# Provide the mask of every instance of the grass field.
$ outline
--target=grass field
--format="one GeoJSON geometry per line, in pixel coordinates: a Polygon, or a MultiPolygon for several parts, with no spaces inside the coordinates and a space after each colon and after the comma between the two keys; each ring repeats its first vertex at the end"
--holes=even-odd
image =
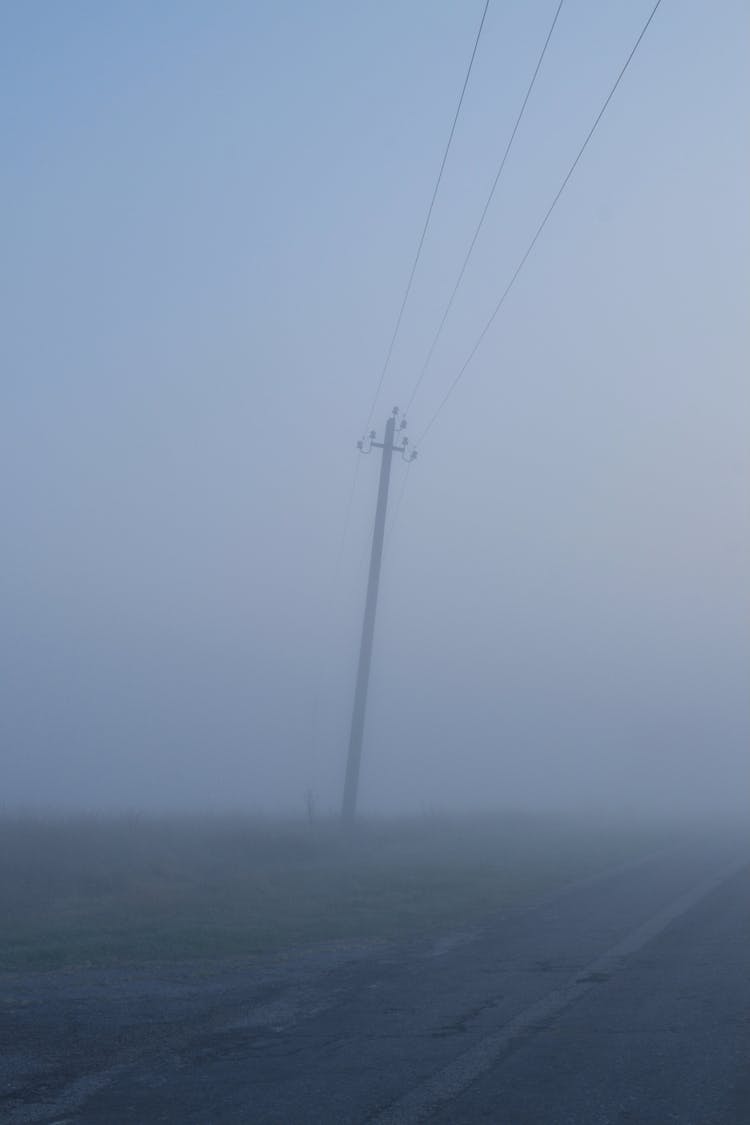
{"type": "Polygon", "coordinates": [[[238,817],[3,818],[0,822],[0,969],[15,970],[243,956],[329,940],[395,938],[432,932],[477,921],[484,914],[654,849],[662,843],[658,831],[588,824],[542,816],[501,814],[468,819],[437,816],[361,823],[353,835],[343,835],[338,822],[266,822],[238,817]]]}

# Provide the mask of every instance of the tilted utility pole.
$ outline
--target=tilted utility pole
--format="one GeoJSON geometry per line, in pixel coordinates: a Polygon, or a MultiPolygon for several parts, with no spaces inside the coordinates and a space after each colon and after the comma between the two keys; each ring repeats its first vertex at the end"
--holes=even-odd
{"type": "MultiPolygon", "coordinates": [[[[351,824],[355,814],[367,698],[384,539],[385,523],[393,452],[400,452],[404,460],[411,461],[416,457],[416,452],[408,452],[408,439],[404,436],[398,446],[395,442],[395,435],[398,407],[394,409],[386,424],[384,442],[377,442],[375,431],[371,431],[366,441],[357,442],[361,453],[370,453],[373,447],[380,448],[382,452],[378,493],[357,675],[348,752],[342,810],[343,821],[351,824]]],[[[399,432],[406,428],[406,420],[401,420],[399,432]]]]}

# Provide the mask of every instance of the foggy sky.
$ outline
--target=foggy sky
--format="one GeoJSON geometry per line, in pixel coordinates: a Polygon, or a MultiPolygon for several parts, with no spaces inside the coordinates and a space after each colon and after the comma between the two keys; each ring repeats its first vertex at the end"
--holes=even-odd
{"type": "MultiPolygon", "coordinates": [[[[481,4],[207,3],[75,3],[5,6],[0,17],[3,137],[3,354],[0,405],[3,492],[2,677],[0,708],[5,806],[116,808],[228,807],[302,812],[308,787],[323,811],[339,805],[377,476],[377,457],[361,458],[343,553],[339,550],[360,437],[414,253],[480,15],[481,4]]],[[[748,455],[747,313],[749,289],[747,12],[741,0],[665,2],[505,307],[411,467],[397,521],[387,542],[362,772],[362,807],[377,810],[584,803],[617,808],[738,808],[748,796],[748,455]]],[[[413,438],[423,430],[513,272],[650,10],[652,2],[567,0],[454,311],[408,422],[413,438]]],[[[492,3],[422,257],[374,424],[407,400],[489,188],[555,7],[554,3],[492,3]]],[[[393,511],[406,468],[394,463],[393,511]]]]}

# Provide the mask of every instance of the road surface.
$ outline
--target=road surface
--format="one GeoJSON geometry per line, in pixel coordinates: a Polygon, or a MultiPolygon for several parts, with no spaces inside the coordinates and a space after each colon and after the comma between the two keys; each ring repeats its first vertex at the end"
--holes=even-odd
{"type": "Polygon", "coordinates": [[[498,913],[477,929],[404,944],[368,943],[337,945],[280,958],[221,966],[173,966],[162,971],[96,970],[6,976],[2,980],[2,1041],[0,1120],[11,1125],[118,1125],[124,1123],[328,1125],[343,1123],[463,1125],[478,1122],[506,1125],[750,1125],[750,866],[737,845],[710,845],[667,852],[570,887],[535,904],[498,913]]]}

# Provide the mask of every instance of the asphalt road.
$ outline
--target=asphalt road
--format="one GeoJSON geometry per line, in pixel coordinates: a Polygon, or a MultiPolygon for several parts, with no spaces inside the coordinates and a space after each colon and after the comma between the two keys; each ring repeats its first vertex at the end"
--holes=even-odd
{"type": "Polygon", "coordinates": [[[2,981],[0,1121],[18,1125],[154,1123],[265,1123],[309,1125],[490,1122],[494,1125],[750,1125],[750,868],[736,846],[705,845],[667,853],[574,886],[531,906],[502,912],[474,931],[441,935],[428,942],[334,946],[273,961],[146,971],[113,970],[8,976],[2,981]]]}

